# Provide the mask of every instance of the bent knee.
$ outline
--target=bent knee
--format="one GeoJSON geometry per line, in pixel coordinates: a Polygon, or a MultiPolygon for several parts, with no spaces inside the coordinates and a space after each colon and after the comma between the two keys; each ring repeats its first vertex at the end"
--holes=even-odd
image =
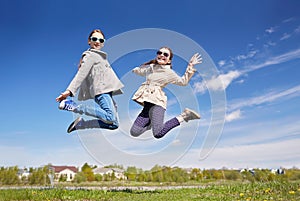
{"type": "Polygon", "coordinates": [[[141,134],[130,130],[130,135],[134,137],[137,137],[141,134]]]}
{"type": "Polygon", "coordinates": [[[141,135],[142,133],[141,129],[133,128],[131,128],[130,131],[130,135],[134,137],[137,137],[141,135]]]}
{"type": "Polygon", "coordinates": [[[162,136],[159,132],[158,134],[153,134],[154,138],[159,139],[163,137],[163,134],[162,136]]]}
{"type": "Polygon", "coordinates": [[[153,127],[153,136],[157,139],[164,137],[163,136],[161,127],[153,127]]]}

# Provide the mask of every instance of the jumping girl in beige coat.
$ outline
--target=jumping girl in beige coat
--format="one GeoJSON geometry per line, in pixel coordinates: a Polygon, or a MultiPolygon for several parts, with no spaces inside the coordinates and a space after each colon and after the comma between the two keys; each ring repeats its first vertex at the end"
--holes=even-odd
{"type": "Polygon", "coordinates": [[[202,62],[202,58],[198,53],[192,56],[186,69],[186,71],[182,77],[179,77],[172,69],[171,62],[173,54],[170,48],[166,47],[159,48],[159,50],[155,59],[148,62],[139,67],[134,68],[133,72],[142,76],[146,76],[146,80],[139,88],[133,96],[133,100],[143,106],[141,113],[139,114],[131,128],[130,132],[132,136],[137,137],[152,127],[152,131],[155,138],[161,138],[166,135],[168,131],[180,125],[181,122],[196,119],[200,119],[200,115],[190,109],[186,108],[179,116],[175,117],[164,123],[164,116],[167,104],[167,98],[163,90],[164,87],[168,84],[174,84],[182,86],[186,86],[196,70],[193,66],[202,62]]]}

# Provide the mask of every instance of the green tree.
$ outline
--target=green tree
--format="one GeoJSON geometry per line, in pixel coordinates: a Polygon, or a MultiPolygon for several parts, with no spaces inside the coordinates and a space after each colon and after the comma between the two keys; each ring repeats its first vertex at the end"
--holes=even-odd
{"type": "Polygon", "coordinates": [[[203,170],[202,174],[203,172],[203,178],[208,180],[212,179],[212,177],[211,170],[205,170],[207,169],[203,170]]]}
{"type": "Polygon", "coordinates": [[[253,183],[255,180],[255,179],[252,173],[248,171],[244,171],[241,173],[243,180],[247,180],[253,183]]]}
{"type": "Polygon", "coordinates": [[[151,172],[152,171],[146,171],[144,172],[145,176],[145,181],[148,182],[154,181],[153,180],[153,176],[151,172]]]}
{"type": "Polygon", "coordinates": [[[137,168],[133,166],[128,166],[126,171],[125,174],[126,175],[128,180],[131,181],[135,181],[137,176],[138,172],[137,168]]]}
{"type": "Polygon", "coordinates": [[[195,168],[193,168],[190,175],[190,179],[192,180],[199,181],[203,179],[203,175],[200,170],[201,169],[195,168]]]}
{"type": "Polygon", "coordinates": [[[78,172],[75,176],[73,182],[78,183],[86,182],[87,180],[87,178],[84,172],[78,172]]]}
{"type": "Polygon", "coordinates": [[[187,172],[181,168],[177,167],[175,169],[174,167],[172,172],[173,176],[173,181],[178,183],[182,183],[187,181],[189,180],[189,176],[187,172]]]}
{"type": "Polygon", "coordinates": [[[255,169],[254,177],[256,181],[265,182],[269,181],[268,180],[268,176],[269,170],[265,171],[267,170],[263,170],[255,169]]]}
{"type": "Polygon", "coordinates": [[[147,176],[144,171],[140,172],[139,172],[137,176],[136,181],[140,182],[144,182],[147,181],[147,176]]]}
{"type": "Polygon", "coordinates": [[[92,168],[86,163],[82,166],[81,170],[85,175],[85,176],[87,179],[87,181],[95,181],[95,176],[92,168]]]}
{"type": "Polygon", "coordinates": [[[6,168],[2,167],[0,173],[0,184],[5,185],[15,185],[20,183],[20,180],[18,176],[18,167],[16,166],[12,167],[10,167],[6,168]]]}
{"type": "Polygon", "coordinates": [[[151,170],[152,175],[154,183],[155,182],[163,182],[163,174],[162,167],[161,167],[157,165],[155,165],[151,170]]]}
{"type": "Polygon", "coordinates": [[[124,170],[124,167],[122,165],[114,164],[112,165],[105,166],[105,168],[118,168],[124,170]]]}
{"type": "Polygon", "coordinates": [[[100,174],[95,174],[95,181],[99,181],[97,182],[103,181],[103,176],[100,174]]]}
{"type": "Polygon", "coordinates": [[[224,179],[224,177],[222,171],[223,170],[217,170],[213,169],[211,170],[212,178],[217,180],[224,179]]]}
{"type": "Polygon", "coordinates": [[[49,171],[47,166],[46,166],[42,168],[31,169],[31,173],[28,177],[28,183],[31,185],[45,185],[50,183],[50,178],[49,180],[48,173],[49,171]]]}
{"type": "Polygon", "coordinates": [[[242,176],[238,171],[234,170],[224,170],[225,179],[230,180],[237,180],[242,179],[242,176]]]}
{"type": "Polygon", "coordinates": [[[166,166],[162,168],[163,177],[163,181],[166,182],[172,182],[173,180],[173,175],[172,168],[170,167],[166,167],[166,166]]]}
{"type": "Polygon", "coordinates": [[[287,170],[285,170],[285,177],[290,180],[293,181],[300,180],[300,170],[294,167],[294,168],[287,170]]]}

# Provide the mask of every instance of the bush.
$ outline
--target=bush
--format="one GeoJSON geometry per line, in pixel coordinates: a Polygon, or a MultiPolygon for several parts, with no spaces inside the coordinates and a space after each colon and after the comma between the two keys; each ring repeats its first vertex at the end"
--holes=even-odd
{"type": "Polygon", "coordinates": [[[86,182],[87,180],[86,176],[84,172],[78,172],[75,176],[73,182],[78,183],[86,182]]]}

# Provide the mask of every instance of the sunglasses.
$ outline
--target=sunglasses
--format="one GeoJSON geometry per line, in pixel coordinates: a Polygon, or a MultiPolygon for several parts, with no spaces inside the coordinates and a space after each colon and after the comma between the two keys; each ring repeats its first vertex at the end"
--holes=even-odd
{"type": "Polygon", "coordinates": [[[159,51],[157,51],[157,55],[159,55],[163,54],[163,56],[168,57],[169,57],[169,54],[165,52],[159,51]]]}
{"type": "Polygon", "coordinates": [[[102,38],[92,37],[89,39],[94,42],[100,41],[98,42],[103,43],[105,42],[105,39],[102,38]]]}

